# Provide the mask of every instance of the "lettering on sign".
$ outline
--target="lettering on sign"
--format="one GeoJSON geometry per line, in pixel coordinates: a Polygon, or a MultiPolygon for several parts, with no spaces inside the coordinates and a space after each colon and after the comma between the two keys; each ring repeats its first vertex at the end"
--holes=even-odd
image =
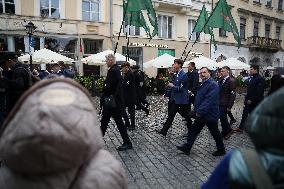
{"type": "Polygon", "coordinates": [[[169,46],[164,44],[153,44],[139,43],[130,43],[130,46],[142,47],[146,47],[159,48],[169,48],[169,46]]]}

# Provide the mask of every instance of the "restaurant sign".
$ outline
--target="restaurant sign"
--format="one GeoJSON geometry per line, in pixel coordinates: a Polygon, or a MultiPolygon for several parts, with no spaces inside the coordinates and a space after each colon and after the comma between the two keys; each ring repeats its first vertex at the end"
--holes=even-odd
{"type": "Polygon", "coordinates": [[[155,44],[141,43],[130,43],[129,47],[130,46],[142,47],[146,47],[161,48],[169,48],[169,46],[164,44],[155,44]]]}

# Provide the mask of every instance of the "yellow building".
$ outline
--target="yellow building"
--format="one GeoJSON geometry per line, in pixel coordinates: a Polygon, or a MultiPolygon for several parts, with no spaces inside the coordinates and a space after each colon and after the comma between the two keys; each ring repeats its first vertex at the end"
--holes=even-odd
{"type": "MultiPolygon", "coordinates": [[[[232,57],[237,58],[242,61],[249,64],[258,64],[264,68],[268,66],[283,67],[284,63],[284,13],[283,8],[284,10],[283,0],[226,0],[232,9],[231,10],[232,15],[239,29],[242,44],[240,50],[236,46],[236,42],[233,37],[232,33],[226,33],[218,29],[213,30],[218,44],[218,48],[216,52],[214,52],[214,48],[212,48],[211,58],[220,61],[220,60],[232,57]]],[[[214,0],[214,6],[216,6],[217,0],[214,0]]]]}

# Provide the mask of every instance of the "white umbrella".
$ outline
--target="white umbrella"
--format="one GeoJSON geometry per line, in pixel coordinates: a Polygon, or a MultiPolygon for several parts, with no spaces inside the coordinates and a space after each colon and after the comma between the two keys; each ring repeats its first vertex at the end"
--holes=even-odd
{"type": "Polygon", "coordinates": [[[268,66],[267,69],[269,70],[273,70],[276,69],[272,66],[268,66]]]}
{"type": "MultiPolygon", "coordinates": [[[[62,61],[65,63],[72,63],[74,60],[65,56],[44,48],[36,51],[32,54],[32,58],[33,64],[53,64],[59,62],[57,61],[62,61]]],[[[29,63],[30,59],[30,55],[29,54],[25,54],[25,55],[18,57],[18,59],[20,62],[24,62],[28,61],[29,63]]]]}
{"type": "Polygon", "coordinates": [[[168,54],[164,54],[160,56],[143,64],[143,67],[146,68],[154,67],[157,68],[168,68],[172,67],[172,63],[173,64],[175,59],[177,58],[175,57],[174,57],[168,54]]]}
{"type": "MultiPolygon", "coordinates": [[[[93,65],[104,65],[106,61],[106,55],[110,54],[114,54],[114,51],[110,50],[105,50],[105,51],[95,54],[89,56],[85,58],[81,59],[82,62],[93,65]]],[[[115,54],[116,60],[118,62],[124,62],[126,61],[126,57],[118,53],[115,54]]],[[[130,59],[127,61],[132,65],[136,65],[136,62],[134,60],[130,59]]]]}
{"type": "Polygon", "coordinates": [[[194,62],[197,69],[199,69],[203,67],[207,67],[208,69],[215,70],[218,66],[216,61],[215,63],[215,61],[203,56],[202,56],[195,58],[187,62],[185,62],[185,65],[188,65],[190,61],[191,62],[194,62]]]}
{"type": "Polygon", "coordinates": [[[227,59],[222,61],[218,63],[219,65],[218,67],[228,66],[230,69],[235,70],[249,69],[250,67],[250,65],[240,61],[236,58],[229,58],[227,59]]]}

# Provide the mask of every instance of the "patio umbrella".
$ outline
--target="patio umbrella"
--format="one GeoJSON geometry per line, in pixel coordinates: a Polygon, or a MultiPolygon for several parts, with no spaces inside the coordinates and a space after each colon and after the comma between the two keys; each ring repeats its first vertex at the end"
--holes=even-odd
{"type": "MultiPolygon", "coordinates": [[[[80,60],[84,63],[86,63],[90,65],[105,65],[106,59],[106,57],[105,56],[109,54],[114,54],[114,51],[110,50],[105,50],[105,51],[95,54],[89,56],[82,59],[80,60]]],[[[126,61],[126,57],[118,53],[115,54],[116,60],[118,62],[124,62],[126,61]]],[[[130,59],[127,61],[132,65],[136,65],[136,62],[134,60],[130,59]]]]}
{"type": "MultiPolygon", "coordinates": [[[[66,64],[72,64],[72,63],[74,60],[63,55],[57,53],[48,49],[44,48],[36,51],[32,54],[32,63],[35,64],[54,64],[58,62],[58,61],[62,61],[66,64]]],[[[21,62],[25,63],[27,60],[28,64],[30,60],[30,55],[28,54],[26,54],[17,58],[21,62]]]]}

